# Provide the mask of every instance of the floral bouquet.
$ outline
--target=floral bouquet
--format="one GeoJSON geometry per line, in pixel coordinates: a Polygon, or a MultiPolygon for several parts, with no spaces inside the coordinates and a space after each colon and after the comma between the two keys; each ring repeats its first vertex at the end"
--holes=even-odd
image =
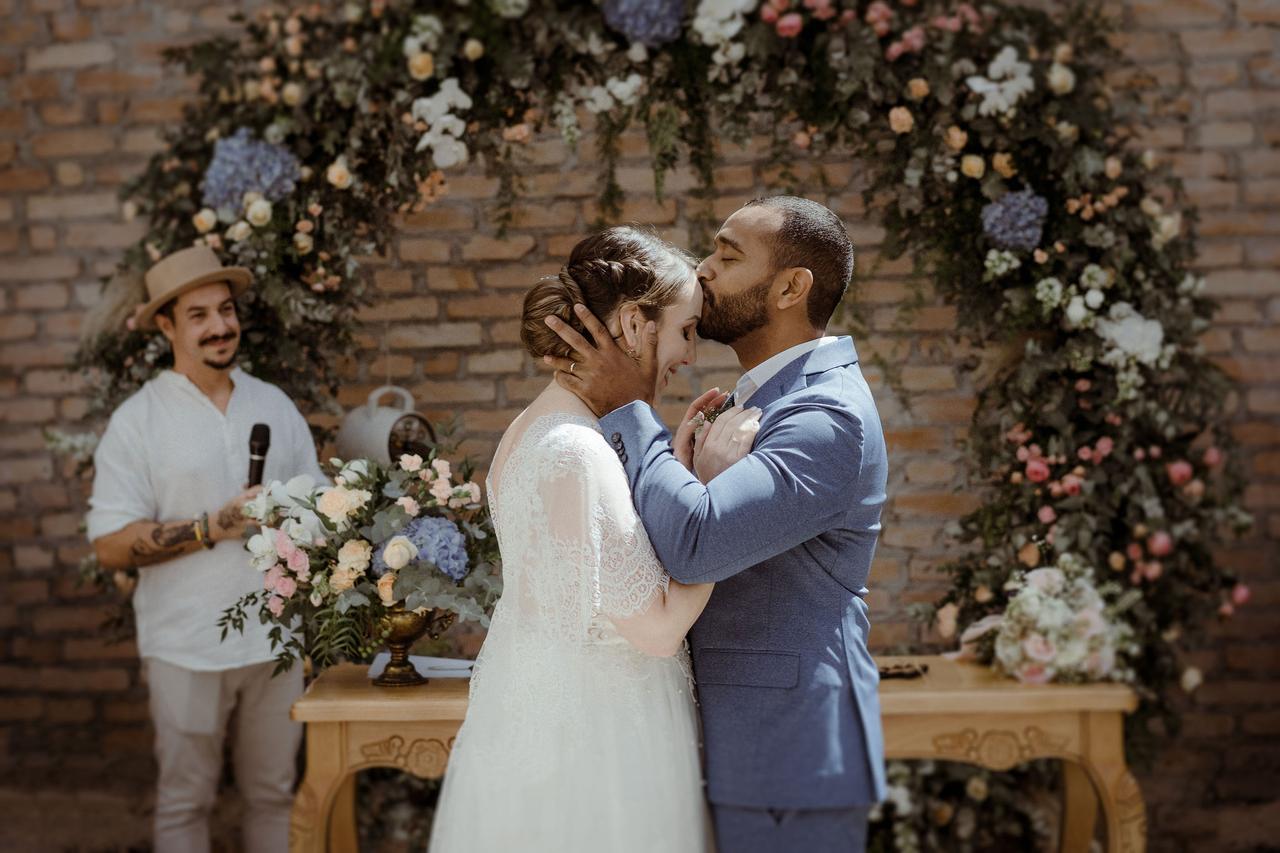
{"type": "Polygon", "coordinates": [[[1094,585],[1093,572],[1080,558],[1068,553],[1060,556],[1055,567],[1040,567],[1025,573],[1016,573],[1005,588],[1013,594],[1004,613],[989,615],[970,626],[961,636],[962,648],[957,657],[973,657],[978,643],[994,641],[994,667],[1026,683],[1109,681],[1134,682],[1135,674],[1125,663],[1139,652],[1133,631],[1123,615],[1141,596],[1136,589],[1120,594],[1118,584],[1111,583],[1099,588],[1094,585]],[[1109,607],[1103,596],[1116,600],[1109,607]]]}
{"type": "Polygon", "coordinates": [[[460,476],[455,476],[451,464],[433,451],[429,460],[406,454],[390,470],[368,460],[329,460],[335,484],[318,487],[307,475],[269,485],[244,509],[262,528],[246,542],[254,566],[263,572],[263,590],[247,594],[224,612],[219,622],[224,638],[230,629],[242,630],[249,611],[255,608],[262,623],[273,625],[270,635],[280,669],[288,669],[294,660],[307,658],[321,668],[342,659],[364,660],[387,639],[383,618],[390,611],[437,612],[484,625],[501,590],[497,540],[478,485],[470,480],[470,465],[463,464],[460,476]]]}

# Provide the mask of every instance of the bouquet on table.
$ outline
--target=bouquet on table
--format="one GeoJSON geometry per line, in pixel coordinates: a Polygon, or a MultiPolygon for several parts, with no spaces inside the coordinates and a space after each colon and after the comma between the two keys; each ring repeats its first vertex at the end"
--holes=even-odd
{"type": "Polygon", "coordinates": [[[1134,673],[1127,663],[1140,652],[1125,614],[1141,597],[1137,589],[1121,593],[1116,583],[1095,587],[1093,571],[1082,559],[1070,553],[1061,555],[1055,565],[1015,574],[1005,587],[1013,593],[1005,612],[989,615],[969,626],[961,636],[962,647],[957,658],[975,658],[979,643],[994,643],[993,666],[1025,683],[1112,681],[1134,682],[1134,673]]]}
{"type": "Polygon", "coordinates": [[[455,618],[488,626],[488,616],[501,591],[497,540],[479,486],[470,480],[471,467],[464,463],[458,476],[434,450],[426,461],[417,455],[404,455],[390,469],[365,459],[346,462],[330,459],[335,484],[319,486],[307,475],[269,484],[244,509],[262,528],[246,542],[254,566],[263,572],[263,589],[244,596],[218,620],[224,639],[229,630],[243,630],[245,620],[254,608],[263,624],[272,624],[270,635],[279,669],[288,669],[295,659],[309,659],[318,668],[343,660],[367,660],[386,638],[385,615],[406,611],[436,615],[446,624],[455,618]]]}

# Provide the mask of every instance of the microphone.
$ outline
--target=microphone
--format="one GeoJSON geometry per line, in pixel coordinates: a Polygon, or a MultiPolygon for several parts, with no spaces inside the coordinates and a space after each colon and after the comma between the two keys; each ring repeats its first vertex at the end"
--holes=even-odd
{"type": "Polygon", "coordinates": [[[250,456],[248,480],[249,487],[261,485],[263,477],[265,459],[270,443],[270,429],[268,425],[263,423],[256,423],[252,428],[249,440],[250,456]]]}

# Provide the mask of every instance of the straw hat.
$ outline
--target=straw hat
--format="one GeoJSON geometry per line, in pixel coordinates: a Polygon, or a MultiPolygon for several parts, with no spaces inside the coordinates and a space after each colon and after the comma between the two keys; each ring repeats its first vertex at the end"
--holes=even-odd
{"type": "Polygon", "coordinates": [[[136,317],[136,326],[141,329],[155,329],[154,315],[164,305],[191,290],[210,283],[223,282],[230,287],[233,298],[240,296],[252,283],[252,275],[249,270],[241,267],[224,267],[213,250],[206,246],[194,246],[174,253],[162,259],[146,272],[145,281],[149,301],[142,306],[136,317]]]}

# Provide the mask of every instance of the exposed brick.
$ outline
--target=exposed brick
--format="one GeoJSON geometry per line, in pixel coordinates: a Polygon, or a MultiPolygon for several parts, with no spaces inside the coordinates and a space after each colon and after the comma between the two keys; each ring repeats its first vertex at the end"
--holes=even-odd
{"type": "Polygon", "coordinates": [[[515,260],[523,257],[531,251],[535,244],[534,237],[527,235],[514,235],[501,239],[481,235],[477,235],[469,240],[463,247],[463,258],[470,261],[479,260],[515,260]]]}
{"type": "Polygon", "coordinates": [[[387,336],[388,345],[394,349],[431,348],[479,345],[482,341],[481,325],[474,323],[442,323],[440,324],[405,324],[394,326],[387,336]]]}
{"type": "Polygon", "coordinates": [[[1272,48],[1274,40],[1270,32],[1264,29],[1205,30],[1195,29],[1182,32],[1180,38],[1184,47],[1193,58],[1244,55],[1266,52],[1272,48]]]}
{"type": "Polygon", "coordinates": [[[32,137],[31,146],[34,155],[41,158],[78,157],[101,153],[111,150],[114,144],[114,131],[106,128],[79,128],[71,130],[53,131],[32,137]]]}

